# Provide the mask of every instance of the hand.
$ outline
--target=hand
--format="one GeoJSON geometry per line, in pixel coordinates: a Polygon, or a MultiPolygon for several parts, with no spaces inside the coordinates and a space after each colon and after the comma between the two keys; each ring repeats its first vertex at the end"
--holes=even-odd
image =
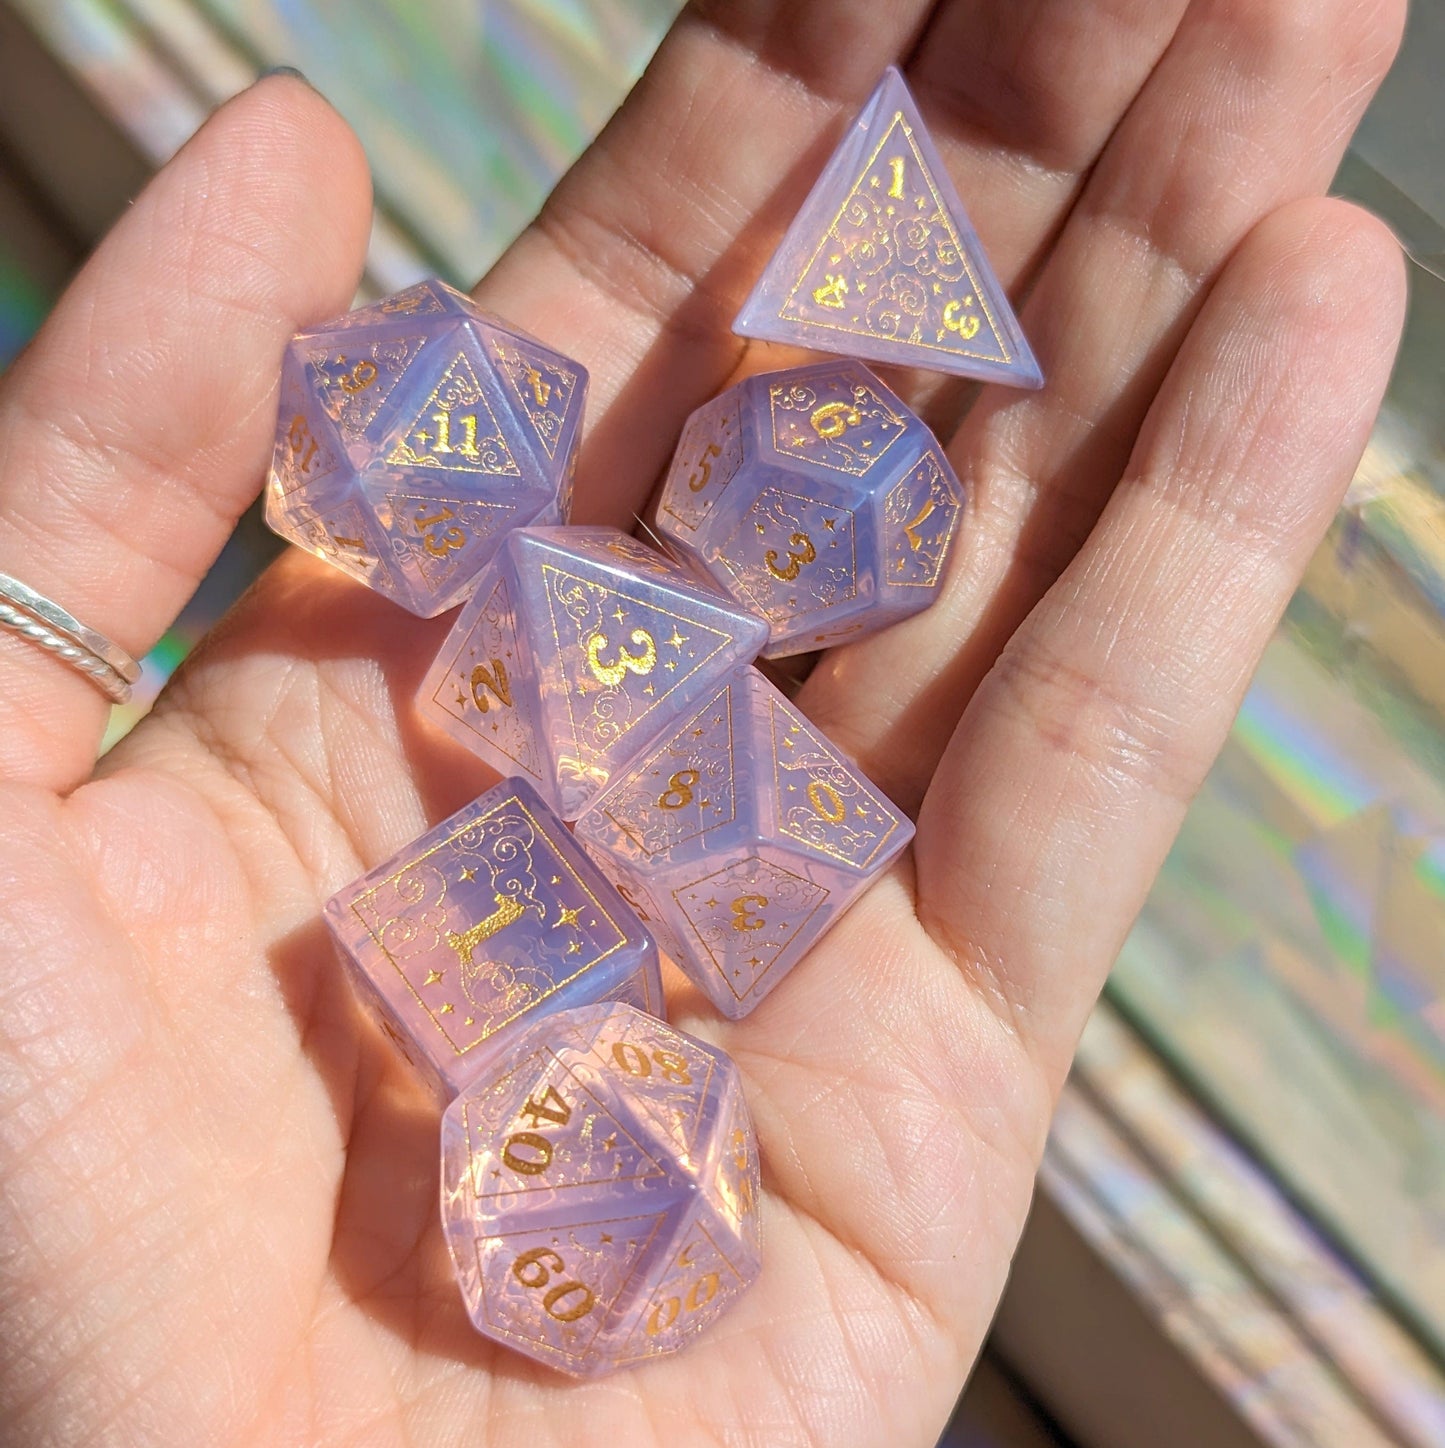
{"type": "MultiPolygon", "coordinates": [[[[764,1274],[695,1350],[600,1383],[572,1385],[482,1341],[467,1326],[437,1226],[435,1114],[351,1003],[317,917],[323,898],[485,787],[486,771],[416,723],[409,701],[447,622],[420,623],[294,550],[269,572],[178,676],[151,718],[95,769],[104,706],[89,684],[14,636],[0,635],[0,908],[7,963],[0,1056],[0,1408],[14,1443],[275,1444],[932,1444],[979,1348],[1019,1233],[1052,1105],[1086,1014],[1368,434],[1402,321],[1402,266],[1382,225],[1321,193],[1398,40],[1400,0],[1039,0],[1030,4],[741,0],[689,10],[627,105],[477,292],[480,302],[582,359],[593,377],[577,519],[629,525],[690,410],[743,370],[778,364],[729,335],[730,319],[839,132],[887,62],[899,56],[1004,280],[1050,381],[1037,395],[990,388],[944,434],[973,502],[945,599],[904,625],[826,656],[800,695],[812,716],[919,820],[915,849],[752,1017],[731,1025],[684,997],[674,1018],[733,1053],[746,1079],[765,1163],[764,1274]]],[[[227,104],[143,194],[82,274],[0,392],[0,564],[139,654],[166,628],[258,488],[269,449],[280,351],[293,329],[345,309],[360,269],[369,221],[366,167],[342,121],[301,82],[277,77],[227,104]]],[[[941,426],[961,410],[957,387],[915,393],[941,426]]]]}

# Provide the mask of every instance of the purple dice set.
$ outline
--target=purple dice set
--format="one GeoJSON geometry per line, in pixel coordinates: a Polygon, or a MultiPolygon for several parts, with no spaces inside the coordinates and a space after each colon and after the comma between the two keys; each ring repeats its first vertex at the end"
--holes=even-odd
{"type": "MultiPolygon", "coordinates": [[[[432,280],[297,336],[286,357],[266,516],[275,530],[424,618],[464,604],[419,693],[420,713],[505,776],[501,783],[333,897],[324,913],[361,1002],[441,1101],[441,1215],[465,1306],[478,1332],[570,1375],[596,1375],[686,1346],[759,1272],[759,1156],[737,1069],[724,1053],[665,1024],[659,946],[725,1017],[742,1018],[775,988],[912,837],[912,825],[751,663],[866,635],[924,608],[936,597],[965,504],[959,483],[930,429],[876,376],[851,356],[747,378],[696,411],[685,426],[655,512],[665,553],[613,529],[564,526],[588,377],[581,366],[432,280]]],[[[737,320],[739,333],[1031,386],[1042,378],[898,72],[890,70],[834,155],[737,320]]]]}

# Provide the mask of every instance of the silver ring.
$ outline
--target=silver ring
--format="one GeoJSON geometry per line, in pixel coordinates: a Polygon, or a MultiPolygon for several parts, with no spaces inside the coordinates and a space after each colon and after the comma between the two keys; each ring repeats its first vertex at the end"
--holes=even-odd
{"type": "Polygon", "coordinates": [[[24,637],[85,674],[114,702],[125,703],[131,695],[131,687],[142,675],[138,662],[103,634],[88,628],[62,607],[11,576],[0,571],[0,625],[24,637]]]}

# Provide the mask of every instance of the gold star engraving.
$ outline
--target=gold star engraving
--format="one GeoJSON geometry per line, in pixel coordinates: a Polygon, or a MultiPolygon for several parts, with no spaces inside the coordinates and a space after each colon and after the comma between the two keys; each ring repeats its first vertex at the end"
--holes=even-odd
{"type": "Polygon", "coordinates": [[[580,914],[580,907],[572,908],[560,907],[559,919],[555,922],[553,928],[566,926],[576,928],[576,924],[580,914]]]}
{"type": "Polygon", "coordinates": [[[715,898],[711,898],[704,902],[707,908],[716,908],[719,902],[715,898]]]}
{"type": "Polygon", "coordinates": [[[836,518],[823,518],[823,527],[830,532],[835,530],[836,518]]]}
{"type": "Polygon", "coordinates": [[[582,947],[580,942],[574,939],[568,942],[566,953],[570,954],[579,953],[582,947]]]}
{"type": "Polygon", "coordinates": [[[666,641],[669,645],[675,648],[680,649],[683,644],[687,642],[686,638],[680,634],[675,627],[673,633],[666,641]]]}
{"type": "Polygon", "coordinates": [[[550,883],[555,886],[560,883],[560,876],[554,874],[550,879],[550,883]]]}
{"type": "Polygon", "coordinates": [[[619,604],[613,615],[618,622],[622,622],[625,617],[625,612],[619,604]]]}
{"type": "Polygon", "coordinates": [[[855,807],[855,812],[856,816],[862,819],[867,819],[867,812],[861,805],[855,807]]]}
{"type": "Polygon", "coordinates": [[[425,987],[439,983],[443,980],[444,972],[433,969],[428,974],[423,983],[425,987]]]}
{"type": "Polygon", "coordinates": [[[446,1014],[453,1013],[454,1007],[451,1002],[445,1002],[440,1008],[440,1014],[446,1014]]]}
{"type": "Polygon", "coordinates": [[[464,1017],[464,1024],[469,1027],[475,1025],[475,1018],[471,1016],[464,1017]]]}
{"type": "Polygon", "coordinates": [[[599,1242],[604,1245],[612,1243],[614,1239],[612,1235],[607,1233],[602,1233],[599,1238],[599,1242]]]}
{"type": "Polygon", "coordinates": [[[470,882],[476,879],[477,872],[474,868],[467,866],[460,871],[460,880],[463,882],[470,882]]]}

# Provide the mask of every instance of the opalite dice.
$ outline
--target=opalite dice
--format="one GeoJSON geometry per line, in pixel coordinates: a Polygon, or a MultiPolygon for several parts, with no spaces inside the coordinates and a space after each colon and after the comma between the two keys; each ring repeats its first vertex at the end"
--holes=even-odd
{"type": "Polygon", "coordinates": [[[725,1016],[741,1018],[776,988],[857,896],[905,847],[914,834],[912,824],[755,669],[742,669],[615,778],[576,823],[575,832],[668,952],[725,1016]]]}
{"type": "Polygon", "coordinates": [[[937,596],[963,508],[963,491],[942,449],[926,424],[861,363],[842,359],[748,378],[695,411],[686,425],[659,500],[656,523],[671,545],[746,606],[764,615],[770,626],[767,658],[814,649],[862,636],[926,608],[937,596]]]}
{"type": "Polygon", "coordinates": [[[664,1009],[655,942],[532,787],[520,779],[507,779],[336,895],[325,905],[325,918],[360,996],[395,1045],[443,1098],[452,1096],[520,1023],[541,1013],[606,1000],[622,1000],[660,1015],[664,1009]]]}
{"type": "Polygon", "coordinates": [[[624,1005],[599,1005],[546,1016],[533,1023],[449,1105],[442,1123],[442,1214],[467,1311],[480,1333],[566,1373],[588,1377],[684,1348],[742,1293],[759,1271],[758,1153],[736,1068],[725,1054],[624,1005]]]}
{"type": "Polygon", "coordinates": [[[1006,296],[899,71],[891,66],[837,147],[733,325],[738,333],[887,363],[935,369],[1033,389],[1042,385],[1041,373],[1006,296]]]}
{"type": "Polygon", "coordinates": [[[266,521],[275,531],[424,618],[439,614],[464,599],[507,528],[535,521],[559,522],[565,515],[588,377],[581,365],[477,308],[468,297],[431,280],[300,334],[289,345],[284,358],[276,442],[266,490],[266,521]]]}
{"type": "Polygon", "coordinates": [[[531,528],[509,533],[454,626],[420,691],[421,713],[500,771],[525,774],[565,819],[574,819],[621,765],[695,705],[729,671],[755,657],[767,638],[767,624],[674,562],[617,530],[602,528],[531,528]]]}

